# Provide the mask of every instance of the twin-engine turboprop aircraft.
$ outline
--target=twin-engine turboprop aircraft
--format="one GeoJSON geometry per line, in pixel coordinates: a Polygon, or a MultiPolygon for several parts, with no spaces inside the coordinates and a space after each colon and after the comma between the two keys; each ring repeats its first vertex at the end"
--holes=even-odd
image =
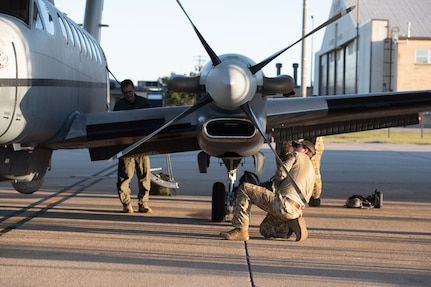
{"type": "MultiPolygon", "coordinates": [[[[198,77],[173,76],[167,86],[173,91],[195,93],[199,96],[194,106],[168,107],[112,112],[107,112],[108,78],[106,63],[102,50],[94,38],[56,9],[50,0],[1,0],[0,5],[0,136],[0,179],[12,181],[15,188],[20,192],[29,193],[39,189],[49,164],[52,151],[58,149],[88,148],[92,160],[115,159],[124,155],[136,153],[157,154],[199,150],[198,161],[200,172],[207,172],[210,156],[221,158],[228,171],[228,192],[226,197],[225,184],[218,182],[213,185],[212,221],[222,221],[232,204],[234,187],[238,166],[244,157],[254,156],[257,172],[263,167],[260,149],[263,143],[280,142],[295,139],[414,124],[418,122],[418,112],[431,110],[431,91],[329,96],[302,98],[289,98],[271,97],[276,94],[291,94],[295,85],[293,79],[285,74],[271,79],[263,75],[262,68],[302,39],[258,63],[242,55],[234,54],[217,55],[199,32],[179,1],[177,2],[200,40],[211,61],[205,65],[198,77]]],[[[338,20],[353,8],[348,8],[307,34],[309,35],[338,20]]],[[[89,0],[103,5],[103,0],[89,0]]],[[[91,11],[96,15],[102,11],[91,11]]]]}

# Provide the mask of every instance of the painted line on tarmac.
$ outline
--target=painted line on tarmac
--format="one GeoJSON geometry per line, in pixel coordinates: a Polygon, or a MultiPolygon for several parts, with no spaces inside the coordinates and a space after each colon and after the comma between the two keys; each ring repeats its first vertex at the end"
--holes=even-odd
{"type": "Polygon", "coordinates": [[[0,219],[0,237],[5,234],[21,226],[32,219],[42,215],[50,209],[77,195],[86,190],[90,187],[107,178],[117,172],[117,164],[114,164],[94,174],[81,179],[75,183],[55,193],[45,197],[36,202],[29,205],[7,215],[0,219]]]}

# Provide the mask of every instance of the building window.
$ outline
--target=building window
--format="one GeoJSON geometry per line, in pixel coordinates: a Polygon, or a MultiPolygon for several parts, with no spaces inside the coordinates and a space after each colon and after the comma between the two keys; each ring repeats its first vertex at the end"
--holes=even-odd
{"type": "Polygon", "coordinates": [[[431,64],[431,49],[417,49],[416,52],[415,63],[418,64],[431,64]]]}
{"type": "Polygon", "coordinates": [[[354,94],[356,89],[356,43],[352,41],[336,50],[331,51],[326,54],[320,56],[319,79],[319,94],[322,95],[350,94],[354,94]]]}

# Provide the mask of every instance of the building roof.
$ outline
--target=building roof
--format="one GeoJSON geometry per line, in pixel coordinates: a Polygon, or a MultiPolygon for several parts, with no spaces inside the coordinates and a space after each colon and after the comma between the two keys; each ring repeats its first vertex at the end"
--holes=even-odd
{"type": "MultiPolygon", "coordinates": [[[[367,22],[370,20],[389,20],[389,24],[391,28],[398,27],[400,31],[396,34],[400,37],[420,37],[431,38],[431,0],[344,0],[346,7],[349,7],[355,5],[356,9],[350,13],[355,24],[357,21],[358,13],[360,19],[359,24],[367,22]]],[[[339,1],[341,0],[334,0],[333,4],[339,1]]]]}

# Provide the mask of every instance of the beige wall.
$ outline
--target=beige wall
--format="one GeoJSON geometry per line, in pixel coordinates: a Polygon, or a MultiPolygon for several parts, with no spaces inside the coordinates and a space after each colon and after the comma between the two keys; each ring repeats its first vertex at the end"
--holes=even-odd
{"type": "Polygon", "coordinates": [[[397,76],[395,90],[398,91],[420,90],[431,89],[431,64],[415,64],[416,49],[431,49],[431,40],[421,40],[403,39],[398,41],[398,50],[397,54],[398,56],[397,63],[398,71],[394,74],[397,76]]]}

